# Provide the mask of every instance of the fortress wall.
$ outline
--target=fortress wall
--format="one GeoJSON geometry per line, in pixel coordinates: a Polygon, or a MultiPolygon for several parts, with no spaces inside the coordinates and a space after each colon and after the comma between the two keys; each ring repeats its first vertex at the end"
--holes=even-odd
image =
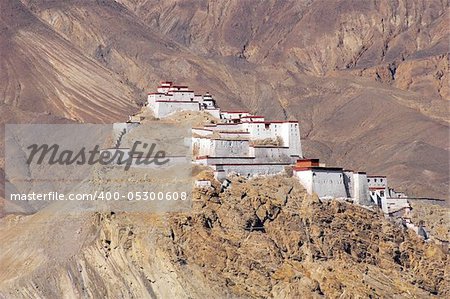
{"type": "Polygon", "coordinates": [[[233,140],[213,139],[211,145],[212,149],[211,156],[222,157],[245,157],[249,155],[249,140],[233,140]]]}
{"type": "Polygon", "coordinates": [[[222,164],[244,164],[255,163],[255,159],[252,157],[234,157],[236,158],[228,157],[200,157],[202,158],[198,158],[195,162],[198,164],[208,166],[222,164]]]}
{"type": "Polygon", "coordinates": [[[170,114],[177,111],[187,110],[194,111],[199,111],[199,104],[196,102],[173,102],[167,101],[169,102],[156,102],[154,111],[156,117],[165,117],[170,114]]]}
{"type": "Polygon", "coordinates": [[[366,205],[371,203],[371,202],[369,194],[369,189],[367,179],[367,175],[364,173],[354,173],[353,176],[353,185],[354,193],[352,197],[353,198],[354,198],[356,203],[366,205]]]}
{"type": "Polygon", "coordinates": [[[239,132],[235,131],[237,132],[220,132],[219,134],[221,138],[236,138],[238,139],[249,138],[249,136],[248,132],[239,132]]]}
{"type": "Polygon", "coordinates": [[[176,92],[172,92],[173,96],[172,94],[171,100],[178,101],[194,101],[194,92],[188,91],[184,91],[182,92],[178,91],[176,92]]]}
{"type": "Polygon", "coordinates": [[[212,140],[207,138],[199,138],[193,137],[192,139],[192,143],[193,155],[196,156],[208,156],[212,155],[212,140]]]}
{"type": "Polygon", "coordinates": [[[292,163],[296,161],[290,156],[290,150],[289,148],[281,147],[250,147],[250,155],[255,157],[257,162],[279,162],[283,161],[292,163]]]}
{"type": "Polygon", "coordinates": [[[270,175],[277,174],[283,172],[285,168],[288,164],[259,164],[237,165],[229,165],[223,164],[225,165],[219,165],[215,166],[215,170],[224,172],[226,174],[234,172],[242,176],[265,175],[270,175]]]}
{"type": "Polygon", "coordinates": [[[343,176],[343,172],[339,171],[324,169],[314,169],[308,170],[297,171],[296,175],[309,194],[315,193],[321,198],[346,198],[347,196],[345,188],[343,176]]]}

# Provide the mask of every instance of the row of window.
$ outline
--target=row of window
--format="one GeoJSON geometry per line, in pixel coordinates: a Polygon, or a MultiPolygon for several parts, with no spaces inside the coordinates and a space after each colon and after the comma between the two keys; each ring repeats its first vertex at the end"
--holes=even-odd
{"type": "MultiPolygon", "coordinates": [[[[383,180],[385,179],[381,178],[378,180],[382,183],[385,181],[383,180]]],[[[375,183],[376,183],[378,179],[376,178],[374,179],[373,179],[375,183]]],[[[371,182],[371,180],[372,179],[368,178],[368,182],[371,182]]]]}

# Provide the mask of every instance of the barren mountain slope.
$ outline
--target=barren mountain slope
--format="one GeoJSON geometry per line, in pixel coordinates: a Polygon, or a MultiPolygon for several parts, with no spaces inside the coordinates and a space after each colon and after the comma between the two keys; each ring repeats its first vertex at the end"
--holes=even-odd
{"type": "Polygon", "coordinates": [[[194,50],[207,56],[237,56],[255,63],[276,64],[295,72],[303,72],[315,75],[332,75],[344,70],[355,70],[354,74],[363,75],[392,84],[399,88],[412,90],[428,96],[449,97],[448,80],[448,60],[449,28],[448,0],[420,1],[401,0],[363,1],[356,0],[320,1],[189,1],[117,0],[130,8],[148,24],[194,50]]]}
{"type": "MultiPolygon", "coordinates": [[[[192,53],[189,49],[153,30],[140,21],[138,17],[121,5],[111,0],[94,2],[87,0],[65,1],[29,1],[23,0],[33,12],[62,36],[84,51],[88,55],[123,78],[127,82],[139,88],[143,93],[140,100],[144,100],[144,95],[160,81],[168,78],[179,81],[189,78],[194,83],[192,87],[200,87],[203,91],[207,86],[222,95],[235,93],[221,80],[229,75],[227,69],[213,61],[209,61],[192,53]]],[[[230,96],[229,100],[232,104],[234,99],[230,96]]],[[[235,100],[234,105],[240,105],[235,100]]]]}
{"type": "Polygon", "coordinates": [[[133,88],[123,83],[120,78],[94,60],[86,56],[72,44],[66,41],[38,19],[24,7],[20,1],[16,0],[1,1],[0,12],[1,21],[0,34],[0,88],[1,102],[26,111],[41,112],[63,116],[67,118],[88,122],[106,122],[116,119],[122,118],[129,113],[136,105],[133,101],[136,94],[133,88]]]}
{"type": "MultiPolygon", "coordinates": [[[[243,25],[249,18],[241,18],[242,14],[229,14],[230,5],[212,3],[196,12],[206,18],[217,19],[218,26],[190,23],[183,18],[196,22],[202,19],[188,17],[188,12],[198,6],[183,2],[173,5],[173,13],[168,15],[167,24],[163,25],[162,19],[155,23],[150,17],[152,9],[162,9],[167,2],[149,5],[154,2],[140,2],[136,9],[137,16],[119,4],[112,1],[92,2],[83,0],[73,1],[26,1],[33,12],[58,32],[98,61],[144,91],[148,91],[161,79],[168,79],[187,84],[199,92],[212,91],[222,107],[247,107],[253,112],[266,115],[268,119],[297,118],[301,121],[306,156],[324,157],[327,162],[357,169],[383,173],[389,176],[394,187],[401,187],[412,194],[422,196],[448,197],[449,172],[448,167],[448,103],[439,97],[424,97],[412,92],[404,92],[373,80],[355,77],[352,72],[334,73],[322,78],[303,74],[301,69],[291,67],[292,59],[276,55],[271,58],[257,60],[239,58],[231,52],[214,48],[228,49],[228,40],[243,30],[229,31],[233,24],[243,25]],[[188,43],[175,34],[177,26],[183,28],[189,25],[198,32],[190,34],[195,41],[188,43]],[[189,49],[161,34],[166,34],[190,47],[189,49]],[[423,156],[432,153],[433,161],[424,161],[423,156]],[[232,16],[234,21],[221,24],[232,16]],[[170,27],[173,22],[173,31],[162,31],[170,27]]],[[[285,44],[309,36],[307,23],[302,31],[295,26],[284,33],[272,33],[278,36],[286,36],[282,44],[275,45],[273,50],[283,48],[285,44]],[[296,27],[301,37],[294,38],[293,32],[296,27]]],[[[324,39],[322,44],[316,46],[321,49],[336,48],[329,39],[324,39]]],[[[442,12],[438,6],[432,16],[441,18],[442,12]]],[[[295,60],[309,63],[311,59],[307,57],[295,60]]],[[[284,30],[288,27],[276,25],[277,30],[284,30]]],[[[322,33],[326,34],[328,27],[322,27],[322,33]]],[[[374,58],[372,66],[380,61],[374,58]]],[[[391,24],[397,33],[400,29],[391,24]]],[[[441,46],[441,38],[436,42],[441,46]]]]}
{"type": "Polygon", "coordinates": [[[188,213],[159,215],[126,213],[79,214],[59,205],[30,216],[9,216],[1,220],[0,233],[3,249],[0,253],[0,296],[18,298],[42,297],[47,298],[69,297],[118,298],[203,298],[208,297],[295,298],[302,297],[315,298],[347,296],[412,298],[425,298],[434,294],[447,298],[449,294],[449,257],[435,245],[422,242],[415,234],[390,223],[381,215],[347,203],[332,201],[321,203],[316,199],[307,197],[298,182],[290,178],[274,177],[246,181],[240,178],[233,179],[232,188],[221,194],[218,190],[196,191],[193,211],[188,213]]]}

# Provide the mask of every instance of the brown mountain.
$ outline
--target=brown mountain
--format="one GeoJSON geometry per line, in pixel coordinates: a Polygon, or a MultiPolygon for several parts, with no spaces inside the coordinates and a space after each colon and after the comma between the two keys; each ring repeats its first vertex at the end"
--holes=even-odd
{"type": "MultiPolygon", "coordinates": [[[[448,42],[448,1],[275,1],[5,0],[0,2],[0,113],[2,123],[109,122],[126,119],[145,99],[145,94],[161,80],[171,80],[189,85],[200,92],[211,91],[223,108],[244,108],[272,119],[299,118],[305,154],[310,157],[319,157],[330,164],[388,175],[390,184],[413,195],[448,198],[449,183],[448,42]]],[[[283,177],[251,179],[233,178],[232,188],[221,194],[216,186],[208,192],[196,190],[194,208],[190,213],[157,215],[125,213],[77,213],[64,204],[49,207],[32,215],[0,215],[0,297],[13,298],[148,297],[285,297],[412,297],[449,296],[449,256],[433,243],[425,243],[413,233],[385,219],[381,214],[339,201],[321,202],[307,195],[295,180],[283,177]]],[[[4,147],[0,147],[0,171],[4,168],[4,147]]]]}
{"type": "MultiPolygon", "coordinates": [[[[448,13],[448,3],[444,1],[397,1],[379,1],[367,3],[359,1],[334,1],[326,5],[321,1],[290,2],[192,1],[175,2],[133,1],[24,1],[32,13],[75,49],[80,49],[86,58],[113,72],[129,85],[135,87],[144,93],[155,86],[160,79],[168,79],[191,85],[195,90],[212,92],[224,108],[246,107],[253,112],[264,114],[269,118],[297,118],[301,121],[306,155],[321,157],[328,163],[388,175],[393,186],[418,196],[448,197],[449,166],[448,101],[448,54],[447,48],[449,28],[445,26],[448,13]]],[[[146,99],[142,94],[138,101],[146,99]]]]}
{"type": "MultiPolygon", "coordinates": [[[[88,122],[106,122],[122,117],[133,110],[135,93],[133,88],[123,83],[122,79],[93,59],[83,54],[83,50],[75,46],[66,40],[32,14],[29,10],[18,1],[2,1],[0,9],[1,13],[0,44],[1,57],[0,88],[2,96],[2,103],[26,111],[49,114],[53,114],[76,120],[88,122]]],[[[20,122],[20,114],[15,121],[20,122]]]]}

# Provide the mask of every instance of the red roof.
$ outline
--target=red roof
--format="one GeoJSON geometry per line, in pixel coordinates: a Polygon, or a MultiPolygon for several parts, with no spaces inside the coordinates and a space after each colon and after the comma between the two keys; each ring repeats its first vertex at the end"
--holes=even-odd
{"type": "Polygon", "coordinates": [[[337,167],[323,167],[319,166],[303,167],[295,167],[294,165],[293,170],[298,171],[315,170],[322,170],[337,171],[341,171],[344,169],[337,167]]]}
{"type": "Polygon", "coordinates": [[[304,158],[302,159],[298,159],[297,162],[307,162],[305,161],[314,162],[319,162],[319,159],[317,158],[304,158]]]}

